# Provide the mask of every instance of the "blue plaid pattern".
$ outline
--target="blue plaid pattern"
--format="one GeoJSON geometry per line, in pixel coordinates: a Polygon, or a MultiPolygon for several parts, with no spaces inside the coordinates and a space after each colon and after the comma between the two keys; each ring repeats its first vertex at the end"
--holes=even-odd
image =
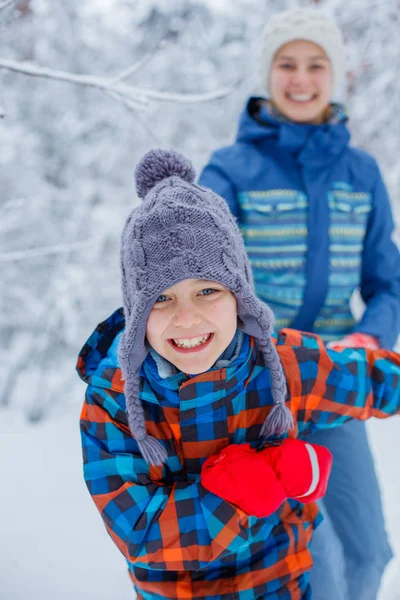
{"type": "MultiPolygon", "coordinates": [[[[180,373],[164,380],[158,377],[150,356],[146,359],[141,372],[141,396],[148,432],[162,442],[169,455],[164,467],[150,467],[140,455],[137,443],[131,436],[125,414],[125,401],[117,358],[117,347],[124,324],[122,312],[118,311],[96,329],[82,350],[78,362],[78,373],[89,384],[81,416],[81,427],[85,482],[111,537],[126,559],[130,575],[139,598],[144,600],[194,598],[198,599],[239,600],[303,600],[311,598],[307,576],[312,564],[309,546],[313,530],[321,519],[316,504],[303,505],[293,500],[285,502],[277,512],[264,520],[253,517],[204,489],[198,480],[203,462],[228,444],[250,442],[255,448],[260,442],[260,429],[272,405],[270,377],[254,339],[245,336],[240,353],[228,368],[217,369],[189,378],[180,373]]],[[[326,351],[319,337],[284,329],[275,341],[285,370],[290,394],[288,402],[297,426],[289,433],[293,438],[300,432],[339,425],[350,418],[386,417],[399,411],[400,356],[388,351],[326,351]]]]}

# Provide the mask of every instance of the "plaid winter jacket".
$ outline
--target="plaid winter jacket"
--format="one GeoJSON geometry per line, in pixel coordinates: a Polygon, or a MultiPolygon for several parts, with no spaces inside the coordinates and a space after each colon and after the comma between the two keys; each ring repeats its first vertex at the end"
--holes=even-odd
{"type": "MultiPolygon", "coordinates": [[[[117,345],[125,323],[120,309],[98,326],[81,351],[78,361],[78,372],[88,386],[81,417],[81,426],[85,481],[110,535],[127,560],[130,575],[139,599],[300,600],[312,598],[307,576],[313,562],[308,548],[313,530],[321,518],[315,503],[304,505],[293,500],[287,501],[271,517],[258,519],[207,491],[200,484],[200,471],[204,460],[227,445],[250,442],[254,446],[260,445],[260,429],[272,405],[269,372],[253,338],[245,336],[240,352],[227,367],[188,378],[180,373],[162,380],[150,355],[142,367],[140,397],[144,407],[148,432],[163,443],[168,452],[168,462],[162,467],[151,467],[144,461],[129,430],[125,414],[124,388],[117,359],[117,345]]],[[[340,353],[327,351],[318,336],[287,329],[278,334],[277,347],[286,374],[290,395],[287,403],[296,422],[291,437],[318,429],[340,425],[350,418],[387,417],[400,411],[400,356],[388,351],[347,350],[340,353]]]]}

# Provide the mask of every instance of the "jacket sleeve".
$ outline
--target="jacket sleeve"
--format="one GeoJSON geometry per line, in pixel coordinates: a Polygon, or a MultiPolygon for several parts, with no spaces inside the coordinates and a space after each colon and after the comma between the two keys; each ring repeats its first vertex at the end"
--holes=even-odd
{"type": "Polygon", "coordinates": [[[320,429],[330,428],[341,425],[351,418],[365,420],[372,417],[383,418],[400,413],[400,355],[386,350],[344,349],[339,352],[327,350],[319,337],[311,334],[305,334],[289,329],[283,329],[279,335],[277,349],[282,362],[287,380],[290,399],[288,405],[297,423],[299,433],[311,432],[320,429]]]}
{"type": "Polygon", "coordinates": [[[394,226],[388,195],[378,169],[378,175],[374,190],[372,209],[370,215],[364,245],[362,262],[361,295],[366,305],[366,309],[360,322],[354,330],[375,336],[379,341],[381,347],[390,349],[394,347],[397,337],[400,332],[400,253],[392,238],[394,226]]]}
{"type": "Polygon", "coordinates": [[[232,213],[236,218],[240,219],[240,208],[234,183],[233,182],[227,171],[223,151],[219,150],[212,155],[210,161],[204,168],[199,179],[199,185],[209,188],[226,200],[232,213]]]}
{"type": "Polygon", "coordinates": [[[248,534],[248,516],[243,511],[208,491],[198,482],[174,482],[169,485],[163,485],[163,478],[166,474],[166,467],[150,467],[140,455],[136,442],[132,437],[120,406],[106,389],[89,386],[81,415],[80,425],[82,442],[85,481],[94,502],[101,515],[110,536],[128,561],[140,567],[175,571],[201,569],[225,554],[237,551],[246,541],[248,534]]]}

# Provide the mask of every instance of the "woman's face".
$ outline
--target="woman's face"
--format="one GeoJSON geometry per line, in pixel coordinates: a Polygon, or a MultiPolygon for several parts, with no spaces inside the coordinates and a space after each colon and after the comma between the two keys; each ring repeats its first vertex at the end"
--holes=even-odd
{"type": "Polygon", "coordinates": [[[322,122],[326,110],[330,103],[333,81],[331,63],[322,48],[311,42],[303,40],[295,40],[282,46],[274,56],[269,77],[269,87],[272,100],[282,115],[292,121],[299,123],[318,123],[322,122]]]}

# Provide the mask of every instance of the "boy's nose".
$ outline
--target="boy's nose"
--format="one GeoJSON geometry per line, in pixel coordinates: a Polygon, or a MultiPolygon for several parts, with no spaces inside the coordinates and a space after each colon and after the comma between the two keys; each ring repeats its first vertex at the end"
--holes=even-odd
{"type": "Polygon", "coordinates": [[[173,320],[174,326],[183,328],[188,329],[192,327],[200,324],[202,320],[201,316],[197,310],[193,305],[181,305],[176,308],[173,320]]]}

